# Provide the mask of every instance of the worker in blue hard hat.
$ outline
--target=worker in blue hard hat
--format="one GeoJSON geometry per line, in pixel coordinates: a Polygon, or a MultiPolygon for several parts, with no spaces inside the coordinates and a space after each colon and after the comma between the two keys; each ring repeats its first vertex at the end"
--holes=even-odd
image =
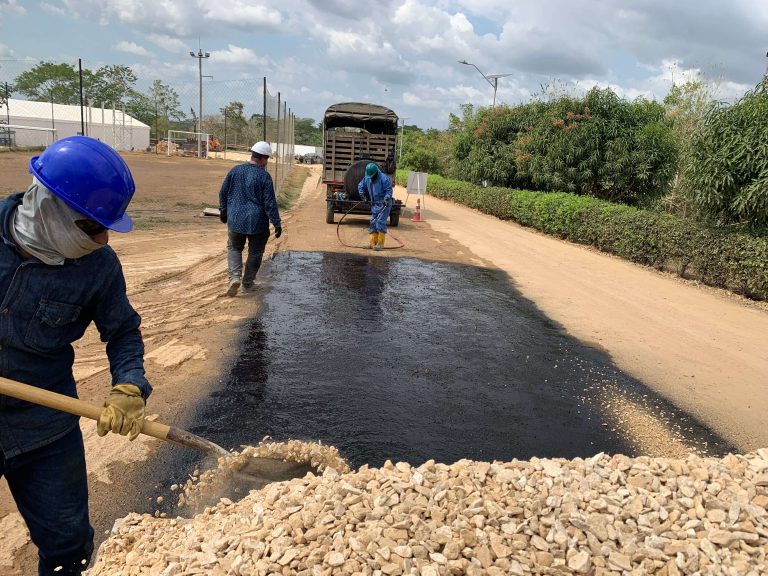
{"type": "MultiPolygon", "coordinates": [[[[0,376],[76,398],[73,342],[79,340],[93,321],[107,347],[112,386],[96,426],[99,437],[113,431],[134,440],[141,430],[146,400],[152,389],[145,376],[139,316],[128,301],[124,276],[116,253],[108,246],[108,231],[129,232],[133,224],[125,211],[136,189],[126,162],[110,147],[92,138],[76,136],[60,139],[29,162],[33,180],[27,190],[0,201],[0,345],[0,376]]],[[[83,439],[78,417],[30,403],[3,397],[0,406],[0,476],[4,476],[39,554],[39,575],[80,575],[87,567],[93,551],[93,530],[89,521],[87,481],[83,439]]]]}
{"type": "Polygon", "coordinates": [[[370,248],[378,251],[384,247],[387,230],[387,220],[391,211],[393,190],[389,177],[381,171],[376,163],[372,162],[366,165],[365,175],[358,185],[358,190],[360,197],[371,202],[371,214],[369,230],[370,248]]]}

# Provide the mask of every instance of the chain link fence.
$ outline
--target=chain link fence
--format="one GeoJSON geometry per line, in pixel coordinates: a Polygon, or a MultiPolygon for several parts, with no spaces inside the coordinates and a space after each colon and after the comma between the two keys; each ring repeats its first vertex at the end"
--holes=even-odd
{"type": "Polygon", "coordinates": [[[106,65],[89,69],[85,61],[60,61],[0,60],[0,147],[12,149],[41,149],[57,139],[74,134],[83,134],[99,139],[118,150],[206,158],[221,158],[234,161],[247,161],[250,157],[250,147],[259,140],[267,140],[273,149],[273,156],[268,165],[277,191],[294,163],[294,115],[278,91],[276,97],[268,90],[266,77],[228,81],[221,81],[202,72],[215,72],[215,64],[202,51],[190,54],[198,59],[197,73],[184,80],[137,76],[127,67],[106,65]]]}

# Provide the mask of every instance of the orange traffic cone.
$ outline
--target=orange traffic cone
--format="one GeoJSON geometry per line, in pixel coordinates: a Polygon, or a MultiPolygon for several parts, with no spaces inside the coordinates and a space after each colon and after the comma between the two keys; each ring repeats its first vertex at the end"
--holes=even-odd
{"type": "Polygon", "coordinates": [[[417,202],[415,210],[413,216],[411,220],[415,222],[422,222],[420,204],[420,200],[421,199],[417,198],[417,202]]]}

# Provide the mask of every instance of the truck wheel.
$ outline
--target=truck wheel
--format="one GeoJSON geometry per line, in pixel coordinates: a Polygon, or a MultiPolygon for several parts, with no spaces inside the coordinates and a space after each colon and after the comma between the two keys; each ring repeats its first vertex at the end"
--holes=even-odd
{"type": "Polygon", "coordinates": [[[390,221],[389,225],[392,227],[396,227],[399,225],[400,213],[398,212],[396,213],[390,213],[390,221]]]}
{"type": "Polygon", "coordinates": [[[334,215],[333,204],[331,201],[327,201],[326,216],[326,223],[331,224],[335,223],[334,222],[334,215]]]}

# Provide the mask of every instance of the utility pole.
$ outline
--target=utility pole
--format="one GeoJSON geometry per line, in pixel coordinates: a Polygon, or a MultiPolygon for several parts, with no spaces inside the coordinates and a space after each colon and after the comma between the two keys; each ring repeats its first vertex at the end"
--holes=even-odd
{"type": "Polygon", "coordinates": [[[403,117],[399,119],[402,120],[400,143],[399,151],[397,161],[399,165],[401,159],[403,146],[404,136],[404,132],[405,120],[410,119],[407,117],[403,117]]]}
{"type": "Polygon", "coordinates": [[[192,51],[189,52],[190,56],[198,59],[199,69],[199,98],[198,121],[198,158],[202,158],[202,125],[203,111],[202,72],[202,59],[211,57],[209,52],[203,52],[200,48],[196,54],[192,51]]]}

